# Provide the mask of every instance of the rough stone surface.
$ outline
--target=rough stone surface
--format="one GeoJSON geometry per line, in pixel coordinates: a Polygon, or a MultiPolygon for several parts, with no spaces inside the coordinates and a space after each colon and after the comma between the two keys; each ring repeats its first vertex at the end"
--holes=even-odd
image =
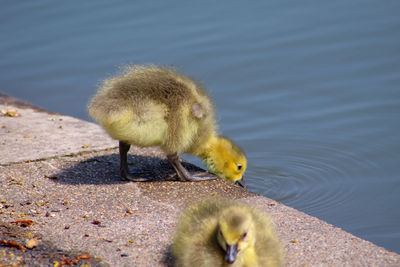
{"type": "MultiPolygon", "coordinates": [[[[7,103],[16,103],[16,101],[0,102],[0,111],[9,111],[18,110],[18,116],[13,117],[7,116],[2,116],[0,122],[0,164],[5,164],[24,161],[40,159],[86,151],[101,150],[110,147],[115,147],[118,143],[106,135],[102,128],[95,124],[87,122],[82,123],[82,120],[54,113],[49,113],[39,109],[32,109],[33,107],[28,105],[24,105],[20,108],[13,106],[7,103]]],[[[5,98],[0,96],[0,101],[5,98]]]]}
{"type": "MultiPolygon", "coordinates": [[[[0,99],[0,109],[17,109],[21,117],[0,117],[0,265],[16,263],[28,266],[48,266],[75,261],[77,265],[89,264],[93,266],[171,266],[173,262],[169,249],[177,220],[183,208],[203,198],[218,196],[233,198],[255,205],[269,214],[285,251],[287,266],[400,266],[400,255],[363,240],[327,223],[270,199],[256,195],[221,179],[195,183],[175,181],[174,172],[161,151],[155,148],[131,149],[129,160],[137,169],[147,170],[154,181],[136,183],[121,181],[118,175],[119,160],[117,142],[112,140],[97,125],[66,116],[46,113],[33,107],[8,98],[3,95],[0,99]],[[36,239],[40,245],[28,250],[25,242],[36,239]],[[6,241],[13,241],[22,246],[12,245],[6,246],[6,241]]],[[[186,164],[190,170],[197,167],[186,164]]]]}

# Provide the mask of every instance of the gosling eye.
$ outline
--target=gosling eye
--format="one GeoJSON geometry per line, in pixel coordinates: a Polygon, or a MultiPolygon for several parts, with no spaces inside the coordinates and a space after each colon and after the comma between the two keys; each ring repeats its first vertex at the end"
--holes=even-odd
{"type": "Polygon", "coordinates": [[[239,172],[242,168],[242,165],[240,164],[239,165],[238,163],[237,168],[239,172]]]}

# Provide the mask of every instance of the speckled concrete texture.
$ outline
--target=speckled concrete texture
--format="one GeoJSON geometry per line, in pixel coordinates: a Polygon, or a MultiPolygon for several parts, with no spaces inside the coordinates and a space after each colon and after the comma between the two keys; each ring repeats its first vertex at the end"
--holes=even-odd
{"type": "MultiPolygon", "coordinates": [[[[285,251],[287,266],[400,266],[400,255],[356,237],[338,228],[270,199],[256,195],[221,179],[195,183],[175,181],[174,171],[158,148],[131,149],[129,160],[131,165],[150,173],[153,181],[137,183],[122,181],[118,175],[119,160],[117,142],[111,139],[96,125],[73,118],[43,111],[4,96],[0,97],[0,109],[17,109],[21,117],[0,116],[0,265],[15,264],[22,266],[50,266],[74,263],[80,266],[172,266],[173,261],[169,250],[176,223],[182,209],[200,199],[216,196],[229,197],[250,203],[269,214],[285,251]],[[39,246],[29,249],[26,242],[35,239],[39,246]]],[[[189,169],[197,168],[187,163],[189,169]]]]}
{"type": "Polygon", "coordinates": [[[40,109],[36,109],[32,106],[0,94],[0,111],[4,112],[18,110],[17,116],[12,117],[3,115],[1,118],[0,133],[1,137],[0,142],[0,164],[4,164],[16,162],[46,158],[61,155],[76,153],[87,150],[101,150],[110,147],[116,147],[116,142],[109,137],[105,135],[103,130],[98,126],[92,123],[83,123],[78,119],[54,113],[47,113],[40,109]]]}

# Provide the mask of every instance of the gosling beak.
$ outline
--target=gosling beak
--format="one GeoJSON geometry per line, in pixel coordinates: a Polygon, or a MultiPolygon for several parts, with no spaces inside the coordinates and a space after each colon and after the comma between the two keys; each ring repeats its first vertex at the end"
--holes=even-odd
{"type": "Polygon", "coordinates": [[[229,264],[233,264],[236,259],[237,253],[237,244],[233,245],[227,245],[227,248],[225,257],[225,261],[229,264]]]}
{"type": "Polygon", "coordinates": [[[238,180],[234,183],[237,185],[241,187],[245,188],[245,181],[243,177],[241,180],[238,180]]]}

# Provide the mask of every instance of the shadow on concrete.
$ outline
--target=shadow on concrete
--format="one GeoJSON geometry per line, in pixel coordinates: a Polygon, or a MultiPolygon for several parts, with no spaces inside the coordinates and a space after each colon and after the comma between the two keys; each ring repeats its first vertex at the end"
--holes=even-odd
{"type": "MultiPolygon", "coordinates": [[[[119,154],[110,154],[112,155],[95,156],[82,161],[72,162],[69,167],[65,168],[60,172],[49,176],[48,178],[60,183],[71,184],[114,184],[131,182],[120,179],[122,178],[119,175],[119,154]]],[[[134,155],[128,155],[129,168],[132,170],[138,170],[145,173],[137,176],[140,178],[146,178],[146,182],[150,182],[175,181],[179,181],[172,166],[168,161],[168,160],[157,157],[134,155]]],[[[193,172],[198,171],[204,171],[204,170],[190,163],[183,162],[184,167],[193,172]]]]}
{"type": "Polygon", "coordinates": [[[174,266],[174,259],[172,253],[172,245],[169,245],[167,249],[165,250],[163,255],[162,260],[161,262],[167,266],[171,267],[174,266]]]}

